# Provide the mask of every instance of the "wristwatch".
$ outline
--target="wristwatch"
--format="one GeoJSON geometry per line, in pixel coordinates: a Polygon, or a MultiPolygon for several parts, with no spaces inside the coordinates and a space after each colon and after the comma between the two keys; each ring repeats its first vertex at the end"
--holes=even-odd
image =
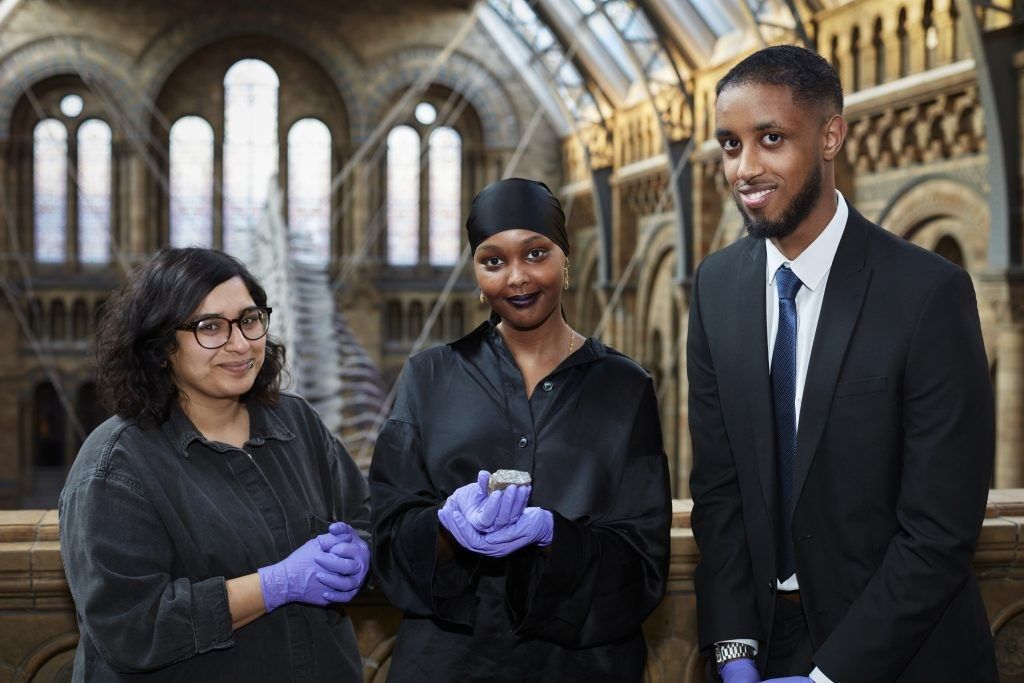
{"type": "Polygon", "coordinates": [[[754,649],[750,646],[746,644],[737,642],[727,642],[715,645],[715,656],[716,664],[719,670],[726,663],[732,660],[741,658],[754,659],[755,655],[754,649]]]}

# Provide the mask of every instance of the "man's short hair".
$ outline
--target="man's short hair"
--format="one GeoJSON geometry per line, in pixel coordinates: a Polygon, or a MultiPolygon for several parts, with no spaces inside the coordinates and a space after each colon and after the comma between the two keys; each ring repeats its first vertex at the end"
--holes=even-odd
{"type": "Polygon", "coordinates": [[[766,47],[750,55],[736,65],[716,84],[716,97],[727,87],[750,84],[784,86],[790,89],[794,103],[829,109],[831,114],[841,114],[843,107],[842,85],[836,72],[827,60],[814,51],[801,47],[788,45],[766,47]]]}

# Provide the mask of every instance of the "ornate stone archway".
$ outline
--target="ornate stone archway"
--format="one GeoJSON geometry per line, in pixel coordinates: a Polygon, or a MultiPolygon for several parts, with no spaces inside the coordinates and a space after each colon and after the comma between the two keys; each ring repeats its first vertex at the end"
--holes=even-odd
{"type": "Polygon", "coordinates": [[[963,250],[966,269],[975,272],[986,268],[989,230],[989,212],[985,199],[974,190],[963,183],[944,177],[930,177],[909,186],[894,194],[878,222],[892,232],[932,251],[943,236],[948,235],[954,238],[963,250]]]}
{"type": "Polygon", "coordinates": [[[5,57],[0,67],[0,141],[9,139],[11,118],[15,107],[32,85],[51,77],[61,75],[80,75],[87,84],[94,84],[101,88],[119,109],[110,114],[124,118],[123,122],[135,130],[141,131],[147,112],[144,101],[139,95],[139,88],[133,77],[121,66],[131,61],[127,55],[114,47],[91,39],[77,38],[73,41],[67,38],[43,38],[24,45],[5,57]]]}
{"type": "MultiPolygon", "coordinates": [[[[430,81],[451,89],[469,101],[480,120],[483,133],[483,142],[486,149],[507,149],[516,147],[520,137],[520,125],[508,94],[496,77],[483,65],[462,53],[454,52],[430,81]]],[[[361,114],[377,117],[397,95],[415,83],[441,50],[433,47],[423,47],[401,51],[382,61],[366,76],[366,102],[361,114]]],[[[353,120],[353,129],[361,139],[373,128],[370,119],[353,120]]]]}

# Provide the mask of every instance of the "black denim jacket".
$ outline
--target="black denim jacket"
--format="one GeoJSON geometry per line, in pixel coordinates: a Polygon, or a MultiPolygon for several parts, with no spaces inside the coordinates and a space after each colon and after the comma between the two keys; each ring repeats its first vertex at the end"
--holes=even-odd
{"type": "Polygon", "coordinates": [[[274,407],[250,405],[250,437],[243,449],[206,440],[178,407],[163,425],[143,429],[133,422],[111,417],[87,438],[72,468],[59,501],[61,542],[66,575],[75,602],[81,637],[74,664],[74,680],[117,681],[137,678],[127,674],[148,673],[152,680],[361,681],[361,665],[353,628],[343,608],[288,604],[233,633],[224,582],[277,562],[337,518],[363,531],[370,524],[366,481],[338,439],[326,429],[308,402],[285,393],[274,407]]]}

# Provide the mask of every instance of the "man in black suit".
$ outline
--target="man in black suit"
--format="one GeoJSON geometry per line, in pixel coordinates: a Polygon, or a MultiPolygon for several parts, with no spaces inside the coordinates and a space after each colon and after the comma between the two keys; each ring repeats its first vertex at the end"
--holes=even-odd
{"type": "Polygon", "coordinates": [[[784,676],[794,681],[997,681],[993,643],[971,563],[983,518],[994,453],[993,396],[971,279],[962,269],[867,222],[836,190],[834,167],[846,134],[840,82],[831,66],[816,53],[792,46],[775,46],[750,55],[719,81],[715,133],[722,149],[725,174],[750,235],[705,259],[693,281],[688,340],[689,414],[694,456],[692,527],[702,554],[696,577],[700,646],[729,683],[784,676]]]}

